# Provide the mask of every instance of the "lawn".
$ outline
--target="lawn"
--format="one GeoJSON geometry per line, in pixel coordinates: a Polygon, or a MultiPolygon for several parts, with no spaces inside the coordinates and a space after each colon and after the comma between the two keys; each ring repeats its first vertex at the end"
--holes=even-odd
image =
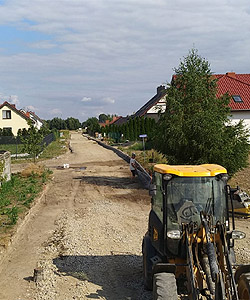
{"type": "Polygon", "coordinates": [[[0,199],[0,233],[4,228],[8,228],[16,223],[18,219],[19,215],[21,215],[27,211],[37,195],[41,192],[46,182],[50,179],[51,171],[41,166],[37,165],[31,165],[20,174],[12,175],[11,180],[7,182],[3,182],[1,186],[0,199]]]}
{"type": "Polygon", "coordinates": [[[17,144],[19,145],[13,144],[0,144],[0,150],[8,151],[12,153],[10,154],[18,154],[22,153],[22,144],[17,144]]]}

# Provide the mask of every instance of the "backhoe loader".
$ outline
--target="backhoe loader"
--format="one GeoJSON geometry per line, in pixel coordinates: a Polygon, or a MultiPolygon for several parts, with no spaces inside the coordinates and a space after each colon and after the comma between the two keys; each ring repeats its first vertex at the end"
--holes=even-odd
{"type": "Polygon", "coordinates": [[[143,268],[144,284],[146,288],[153,291],[153,300],[159,300],[191,299],[193,300],[204,299],[227,300],[250,299],[250,265],[236,265],[234,250],[234,240],[244,238],[245,234],[235,229],[233,202],[233,196],[235,192],[227,183],[228,177],[226,169],[219,165],[211,164],[179,166],[159,164],[154,166],[154,170],[150,192],[152,199],[147,232],[143,239],[142,247],[143,257],[143,268]],[[228,203],[231,203],[232,213],[230,218],[228,203]]]}

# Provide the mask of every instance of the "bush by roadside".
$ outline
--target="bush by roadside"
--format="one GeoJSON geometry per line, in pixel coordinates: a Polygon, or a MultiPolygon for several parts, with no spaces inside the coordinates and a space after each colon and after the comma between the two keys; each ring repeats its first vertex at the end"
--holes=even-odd
{"type": "Polygon", "coordinates": [[[157,164],[164,164],[168,163],[167,158],[161,153],[153,149],[143,151],[143,148],[142,143],[138,142],[135,143],[126,147],[120,146],[117,148],[119,149],[130,156],[134,153],[136,154],[136,159],[143,167],[149,174],[152,174],[154,165],[157,164]]]}

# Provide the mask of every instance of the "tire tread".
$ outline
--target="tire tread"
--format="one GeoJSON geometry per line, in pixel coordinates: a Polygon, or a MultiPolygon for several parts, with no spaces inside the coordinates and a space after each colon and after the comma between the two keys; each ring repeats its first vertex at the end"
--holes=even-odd
{"type": "Polygon", "coordinates": [[[178,299],[177,288],[176,282],[175,275],[171,273],[158,273],[154,275],[153,282],[153,300],[176,300],[178,299]]]}

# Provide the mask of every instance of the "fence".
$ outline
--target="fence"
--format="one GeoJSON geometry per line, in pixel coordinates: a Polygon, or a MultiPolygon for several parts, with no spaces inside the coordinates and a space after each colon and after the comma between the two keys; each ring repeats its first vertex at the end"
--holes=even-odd
{"type": "MultiPolygon", "coordinates": [[[[16,158],[18,157],[27,156],[27,153],[26,155],[22,152],[23,146],[22,142],[20,137],[10,136],[0,136],[0,150],[8,151],[11,152],[11,156],[16,158]]],[[[55,136],[54,133],[50,133],[49,135],[45,136],[41,144],[41,145],[45,145],[46,147],[52,142],[55,140],[55,136]]]]}

